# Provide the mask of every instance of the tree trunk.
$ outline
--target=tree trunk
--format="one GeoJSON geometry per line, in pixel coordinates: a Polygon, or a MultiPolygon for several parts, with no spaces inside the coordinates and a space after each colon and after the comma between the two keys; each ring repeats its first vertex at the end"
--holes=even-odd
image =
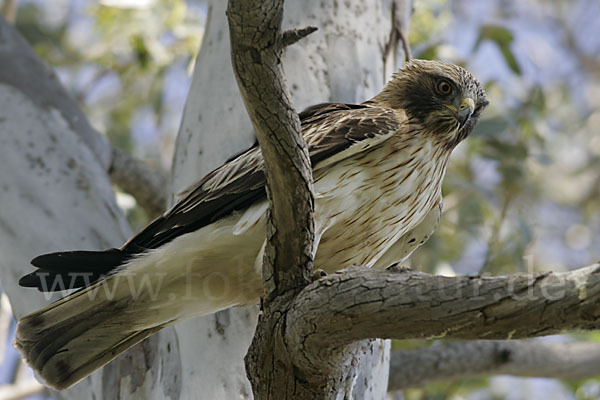
{"type": "MultiPolygon", "coordinates": [[[[18,317],[42,307],[58,297],[19,287],[17,283],[19,277],[33,270],[28,262],[37,255],[53,251],[71,249],[103,249],[120,245],[132,232],[117,205],[107,173],[110,156],[109,142],[94,131],[76,103],[61,86],[56,77],[37,57],[33,51],[5,20],[0,17],[0,203],[0,281],[11,302],[13,313],[18,317]]],[[[56,396],[62,399],[103,398],[101,372],[97,372],[76,386],[56,396]]]]}
{"type": "MultiPolygon", "coordinates": [[[[295,107],[299,111],[310,105],[328,101],[359,103],[376,94],[383,86],[386,73],[391,75],[404,57],[402,51],[392,51],[384,64],[384,51],[392,30],[391,1],[379,1],[366,4],[358,0],[337,3],[310,1],[285,3],[284,27],[292,29],[312,25],[320,29],[307,38],[287,48],[283,64],[295,107]]],[[[225,16],[226,2],[212,0],[202,47],[196,63],[192,84],[178,138],[173,170],[173,192],[177,193],[231,156],[250,146],[254,140],[252,127],[241,99],[231,67],[228,26],[225,16]]],[[[257,307],[232,309],[183,323],[175,326],[182,356],[183,384],[182,399],[201,392],[205,398],[249,398],[253,395],[245,373],[243,359],[253,336],[256,323],[257,307]]],[[[389,341],[376,340],[363,343],[355,368],[348,377],[348,392],[340,393],[341,399],[352,393],[352,399],[381,399],[386,393],[389,356],[389,341]]]]}

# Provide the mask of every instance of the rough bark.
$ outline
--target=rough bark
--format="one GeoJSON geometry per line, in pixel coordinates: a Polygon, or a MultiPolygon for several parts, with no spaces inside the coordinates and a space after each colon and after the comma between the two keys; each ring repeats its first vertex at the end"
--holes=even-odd
{"type": "MultiPolygon", "coordinates": [[[[362,349],[380,347],[382,351],[381,363],[385,363],[388,345],[371,341],[346,346],[336,359],[318,371],[310,370],[310,376],[306,374],[308,370],[293,357],[285,342],[285,317],[294,296],[308,282],[314,251],[311,214],[313,206],[311,191],[312,182],[305,144],[298,134],[298,120],[290,103],[281,65],[281,53],[283,48],[313,31],[310,27],[281,32],[283,1],[255,2],[230,0],[228,10],[233,66],[243,99],[258,136],[266,166],[272,219],[268,225],[268,241],[263,271],[266,293],[263,312],[246,359],[247,372],[252,383],[255,396],[259,398],[321,398],[352,397],[360,371],[357,367],[362,349]]],[[[363,397],[369,391],[361,387],[363,397]]],[[[394,21],[401,13],[394,14],[394,21]]]]}
{"type": "Polygon", "coordinates": [[[267,242],[263,267],[263,275],[267,300],[295,288],[301,288],[310,282],[314,250],[314,225],[313,221],[314,201],[312,193],[312,172],[307,146],[300,134],[300,120],[292,104],[282,68],[281,58],[284,47],[317,29],[313,28],[282,32],[281,27],[283,16],[283,0],[265,1],[230,0],[227,12],[229,24],[232,60],[233,67],[243,100],[255,130],[264,157],[267,180],[267,194],[270,202],[269,217],[267,224],[267,242]]]}
{"type": "Polygon", "coordinates": [[[263,278],[265,287],[264,310],[259,319],[256,332],[246,358],[247,372],[256,398],[315,398],[311,381],[301,392],[296,389],[299,385],[299,377],[293,372],[293,363],[283,342],[285,327],[282,323],[293,296],[310,282],[315,247],[313,214],[314,208],[312,173],[306,144],[299,133],[300,125],[299,118],[291,103],[281,64],[281,58],[284,46],[315,30],[307,27],[299,31],[282,32],[283,1],[256,1],[230,0],[227,11],[229,26],[233,69],[247,110],[256,132],[265,163],[267,179],[267,193],[270,204],[267,226],[267,240],[263,265],[263,278]]]}
{"type": "MultiPolygon", "coordinates": [[[[288,391],[307,395],[319,392],[325,397],[352,396],[350,387],[357,388],[362,369],[356,359],[373,348],[353,346],[356,340],[369,337],[407,338],[440,336],[464,338],[528,337],[553,333],[568,329],[596,329],[598,324],[598,265],[567,273],[489,278],[464,277],[454,278],[435,277],[410,271],[379,271],[351,270],[329,276],[309,285],[285,307],[287,311],[282,321],[288,329],[278,331],[284,337],[276,351],[292,351],[289,356],[301,378],[317,383],[316,388],[293,387],[288,391]],[[339,388],[332,396],[331,388],[339,388]]],[[[18,316],[46,303],[42,294],[18,291],[12,283],[28,268],[28,260],[42,252],[67,248],[101,248],[117,245],[129,234],[125,221],[116,208],[106,172],[111,162],[110,151],[102,139],[88,133],[90,128],[75,104],[25,44],[0,22],[0,143],[2,207],[0,214],[0,251],[3,255],[0,275],[18,316]]],[[[194,320],[163,331],[148,348],[140,347],[122,360],[123,371],[144,371],[124,378],[123,387],[105,373],[102,383],[98,374],[69,391],[61,393],[62,398],[83,398],[94,392],[98,398],[124,395],[130,398],[190,398],[208,392],[207,381],[193,378],[210,370],[221,369],[218,387],[227,387],[226,373],[233,370],[232,379],[239,381],[239,368],[213,368],[214,360],[199,358],[209,350],[203,345],[194,346],[199,336],[215,334],[227,349],[240,341],[219,333],[233,326],[252,327],[256,315],[247,311],[247,319],[232,317],[235,309],[209,317],[212,325],[205,331],[198,331],[194,320]],[[145,392],[138,390],[147,379],[155,381],[145,392]],[[195,381],[193,385],[182,384],[181,371],[187,372],[185,383],[195,381]],[[102,392],[101,385],[112,389],[102,392]],[[176,352],[185,348],[185,355],[176,352]]],[[[311,103],[329,99],[353,101],[366,98],[365,92],[357,92],[352,78],[344,78],[355,87],[338,83],[317,93],[325,97],[312,96],[311,103]]],[[[220,359],[235,357],[243,343],[225,356],[218,349],[209,354],[220,359]]],[[[345,40],[341,34],[327,39],[339,49],[345,40]]],[[[186,176],[199,175],[198,169],[193,169],[186,176]]],[[[238,392],[239,397],[249,397],[249,393],[238,392]]],[[[291,69],[306,70],[294,64],[291,69]]],[[[192,109],[187,115],[197,118],[192,109]]],[[[210,398],[227,397],[222,394],[210,398]]]]}
{"type": "Polygon", "coordinates": [[[381,271],[356,267],[321,279],[305,288],[294,300],[294,305],[288,315],[286,340],[291,346],[314,354],[319,349],[323,363],[342,347],[360,339],[378,337],[398,339],[433,338],[482,339],[514,339],[554,334],[569,330],[591,330],[600,327],[600,263],[569,272],[509,275],[494,277],[441,277],[405,269],[381,271]]]}
{"type": "Polygon", "coordinates": [[[583,379],[596,376],[600,368],[600,343],[550,343],[530,341],[478,340],[474,341],[442,343],[425,348],[404,351],[396,350],[392,352],[390,366],[389,391],[395,391],[411,387],[422,387],[434,381],[456,379],[476,376],[498,374],[506,374],[525,377],[548,377],[562,379],[583,379]]]}

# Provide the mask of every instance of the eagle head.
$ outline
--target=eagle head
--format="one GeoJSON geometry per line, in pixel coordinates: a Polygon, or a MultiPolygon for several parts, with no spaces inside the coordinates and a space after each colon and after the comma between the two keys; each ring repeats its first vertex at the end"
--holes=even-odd
{"type": "Polygon", "coordinates": [[[482,111],[489,103],[484,90],[480,83],[471,73],[456,65],[439,61],[419,60],[412,60],[402,69],[396,73],[381,93],[372,99],[369,103],[404,111],[409,119],[409,123],[416,125],[421,129],[415,129],[416,134],[431,135],[444,146],[451,149],[470,134],[478,121],[482,111]]]}

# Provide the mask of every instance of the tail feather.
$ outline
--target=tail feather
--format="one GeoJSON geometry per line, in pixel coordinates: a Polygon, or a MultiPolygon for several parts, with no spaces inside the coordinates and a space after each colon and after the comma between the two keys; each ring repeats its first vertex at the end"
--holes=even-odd
{"type": "Polygon", "coordinates": [[[104,251],[80,251],[60,252],[45,254],[35,258],[30,262],[39,269],[20,278],[19,285],[25,287],[32,287],[44,292],[65,290],[89,286],[127,261],[131,256],[118,249],[112,249],[104,251]]]}
{"type": "Polygon", "coordinates": [[[126,350],[160,330],[162,327],[151,328],[138,331],[116,330],[107,333],[105,329],[96,327],[94,333],[82,333],[80,329],[65,329],[61,326],[51,328],[43,335],[26,337],[18,336],[15,340],[15,346],[26,356],[25,360],[32,368],[38,372],[46,384],[57,390],[63,390],[73,385],[86,377],[97,369],[105,365],[126,350]],[[94,340],[94,347],[90,349],[90,339],[94,340]],[[98,334],[102,335],[100,340],[98,334]],[[57,347],[59,343],[63,346],[57,347]]]}
{"type": "Polygon", "coordinates": [[[122,264],[127,256],[119,249],[110,249],[103,251],[71,251],[50,253],[41,255],[33,259],[30,263],[34,266],[56,272],[67,272],[74,271],[105,273],[112,267],[122,264]]]}
{"type": "MultiPolygon", "coordinates": [[[[135,255],[122,250],[114,250],[107,252],[73,252],[48,254],[35,259],[33,264],[44,271],[55,273],[58,280],[71,275],[72,271],[105,274],[104,278],[20,319],[17,328],[15,344],[27,361],[48,385],[60,390],[71,386],[137,343],[166,326],[191,317],[211,313],[236,305],[254,303],[263,291],[257,260],[262,260],[261,246],[265,239],[260,235],[232,235],[237,218],[219,220],[210,226],[180,237],[164,246],[135,255]],[[223,264],[231,259],[231,248],[238,250],[237,264],[223,269],[223,264]]],[[[35,276],[30,278],[37,288],[42,285],[41,278],[35,276]]],[[[263,232],[263,225],[257,225],[256,232],[263,232]]]]}
{"type": "Polygon", "coordinates": [[[130,313],[123,312],[126,301],[111,301],[106,299],[90,301],[83,290],[56,302],[19,320],[14,344],[24,356],[25,360],[42,378],[50,386],[58,390],[68,388],[94,371],[108,363],[122,352],[160,330],[167,324],[143,328],[132,324],[130,313]]]}

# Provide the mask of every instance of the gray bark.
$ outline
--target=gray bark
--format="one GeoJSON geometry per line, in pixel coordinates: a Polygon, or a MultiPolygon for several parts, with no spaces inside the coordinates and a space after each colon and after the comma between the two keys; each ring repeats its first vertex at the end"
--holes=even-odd
{"type": "MultiPolygon", "coordinates": [[[[215,0],[209,3],[209,12],[202,45],[196,61],[192,82],[177,140],[172,172],[172,194],[178,193],[224,162],[229,157],[251,146],[254,140],[253,130],[237,88],[231,67],[228,30],[225,15],[226,2],[215,0]]],[[[180,323],[171,328],[178,338],[181,354],[182,374],[181,378],[182,386],[181,399],[194,398],[200,394],[207,399],[249,399],[252,395],[251,387],[246,377],[243,360],[256,325],[258,306],[242,308],[234,308],[180,323]]]]}
{"type": "MultiPolygon", "coordinates": [[[[2,206],[0,210],[0,281],[11,302],[16,318],[29,313],[60,297],[22,288],[17,285],[19,277],[33,270],[28,262],[37,255],[54,251],[81,249],[97,250],[120,246],[132,233],[125,218],[116,203],[108,172],[111,168],[114,174],[125,173],[120,169],[125,163],[138,174],[137,180],[146,181],[154,179],[153,174],[137,161],[130,159],[111,148],[106,138],[93,129],[76,102],[64,89],[53,72],[45,66],[23,39],[0,16],[0,189],[2,206]]],[[[81,399],[92,395],[98,398],[117,398],[117,393],[129,392],[135,394],[141,383],[147,381],[147,368],[153,358],[147,351],[150,341],[134,348],[105,368],[68,390],[54,396],[65,399],[81,399]],[[145,363],[130,362],[141,358],[145,363]]],[[[146,190],[147,195],[157,199],[160,195],[157,186],[146,190]]],[[[156,370],[149,370],[148,377],[152,377],[156,370]]],[[[163,373],[165,382],[170,376],[163,373]]],[[[165,384],[166,389],[173,384],[165,384]]],[[[170,367],[169,372],[177,371],[170,367]]]]}
{"type": "Polygon", "coordinates": [[[5,20],[1,20],[2,50],[0,61],[3,67],[0,76],[0,82],[15,87],[37,105],[43,108],[51,108],[64,119],[64,123],[85,143],[103,169],[111,172],[111,179],[125,191],[132,194],[149,215],[155,216],[164,211],[166,200],[166,180],[158,173],[153,172],[140,162],[129,157],[120,151],[111,147],[106,137],[98,133],[89,123],[86,117],[75,100],[67,93],[51,70],[46,67],[28,45],[10,26],[5,20]]]}
{"type": "Polygon", "coordinates": [[[305,286],[310,280],[315,249],[313,212],[314,207],[312,171],[307,146],[300,134],[300,123],[298,115],[291,103],[281,63],[281,58],[284,48],[315,30],[311,28],[282,32],[281,27],[283,16],[283,0],[268,2],[258,1],[230,0],[227,13],[229,23],[231,50],[233,67],[244,102],[256,132],[265,164],[267,183],[267,194],[270,204],[267,225],[267,241],[263,266],[263,276],[267,301],[288,291],[305,286]]]}
{"type": "Polygon", "coordinates": [[[599,328],[600,302],[600,263],[572,271],[556,273],[521,274],[492,277],[447,277],[431,275],[406,269],[375,270],[355,267],[321,279],[305,288],[294,300],[295,304],[287,316],[288,320],[287,341],[296,345],[289,345],[312,354],[317,349],[329,349],[320,353],[320,362],[314,362],[315,367],[333,356],[343,347],[357,340],[372,337],[400,339],[432,338],[481,339],[515,339],[554,334],[569,330],[591,330],[599,328]]]}
{"type": "MultiPolygon", "coordinates": [[[[427,338],[494,339],[523,338],[553,334],[569,330],[590,330],[599,328],[600,278],[600,263],[569,272],[491,277],[462,277],[450,278],[430,275],[406,269],[396,269],[388,271],[369,270],[357,267],[323,278],[307,287],[295,298],[285,317],[285,342],[291,358],[295,360],[295,367],[304,377],[316,374],[333,374],[344,362],[346,353],[357,340],[372,337],[403,339],[427,338]]],[[[586,368],[591,365],[591,359],[582,357],[580,351],[571,355],[573,364],[579,362],[586,368]]],[[[552,365],[543,370],[552,376],[565,371],[558,365],[552,365]]],[[[418,374],[406,376],[406,382],[417,380],[418,374]]],[[[414,357],[411,361],[417,365],[428,362],[414,357]]],[[[515,371],[518,363],[527,366],[523,358],[510,367],[515,371]]],[[[560,362],[561,358],[554,356],[545,359],[560,362]]],[[[539,349],[531,348],[532,354],[539,354],[539,349]]]]}
{"type": "MultiPolygon", "coordinates": [[[[353,342],[370,337],[416,338],[438,336],[464,338],[514,338],[549,334],[568,329],[598,329],[598,265],[567,273],[487,278],[444,278],[408,271],[383,271],[351,270],[326,277],[307,286],[292,302],[286,317],[291,328],[285,334],[300,370],[337,376],[335,397],[382,398],[381,381],[370,381],[387,362],[386,342],[364,342],[357,348],[353,342]],[[373,369],[365,368],[364,354],[381,361],[373,369]],[[364,386],[362,376],[371,375],[364,386]]],[[[15,283],[19,276],[30,271],[29,260],[37,254],[60,249],[98,249],[120,245],[131,232],[116,206],[106,171],[112,162],[110,145],[92,129],[75,103],[24,42],[0,18],[0,195],[3,203],[0,212],[0,278],[18,317],[47,303],[43,294],[18,288],[15,283]]],[[[234,309],[169,328],[70,390],[54,395],[58,398],[197,398],[247,398],[252,397],[242,361],[256,324],[256,308],[234,309]]],[[[321,101],[359,101],[371,96],[383,86],[383,46],[389,37],[390,20],[386,17],[386,2],[366,5],[359,1],[325,5],[316,1],[288,3],[287,23],[296,28],[311,24],[325,28],[288,49],[283,60],[295,104],[300,108],[321,101]]],[[[251,142],[252,131],[235,86],[228,58],[224,5],[215,0],[212,11],[215,23],[207,28],[207,39],[198,58],[192,91],[187,106],[176,153],[174,188],[180,189],[251,142]]]]}
{"type": "Polygon", "coordinates": [[[411,387],[421,387],[436,381],[495,374],[506,374],[527,377],[548,377],[562,379],[583,379],[596,376],[600,368],[600,343],[550,343],[530,341],[481,341],[452,342],[436,344],[426,348],[403,351],[397,350],[392,352],[390,369],[389,390],[395,391],[411,387]]]}

